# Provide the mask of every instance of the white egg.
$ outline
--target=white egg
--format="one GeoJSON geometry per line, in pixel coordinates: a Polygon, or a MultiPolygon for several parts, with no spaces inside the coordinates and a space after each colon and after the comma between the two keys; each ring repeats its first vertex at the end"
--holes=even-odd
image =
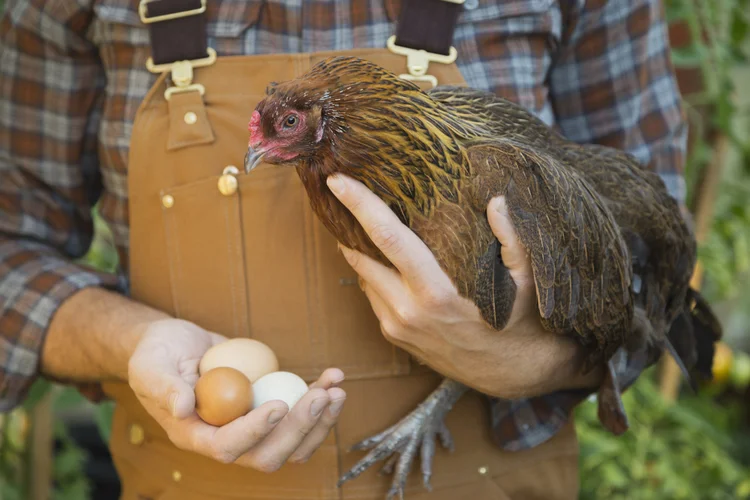
{"type": "Polygon", "coordinates": [[[254,394],[253,409],[254,409],[269,401],[278,400],[284,401],[288,406],[290,410],[309,390],[308,385],[302,378],[292,373],[279,371],[265,375],[253,383],[253,396],[254,394]]]}

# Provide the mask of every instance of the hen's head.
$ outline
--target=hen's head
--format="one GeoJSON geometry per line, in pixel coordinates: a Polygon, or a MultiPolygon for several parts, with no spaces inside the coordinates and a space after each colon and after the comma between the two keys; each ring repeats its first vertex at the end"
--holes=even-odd
{"type": "Polygon", "coordinates": [[[259,103],[251,117],[248,128],[250,133],[248,154],[245,160],[245,170],[249,171],[262,161],[277,164],[296,161],[302,155],[308,155],[317,149],[323,137],[325,122],[323,110],[323,97],[320,92],[308,90],[301,93],[295,89],[289,89],[287,84],[271,85],[267,91],[268,96],[259,103]]]}
{"type": "Polygon", "coordinates": [[[380,108],[389,97],[406,91],[419,92],[418,87],[399,78],[377,65],[357,58],[341,56],[327,59],[317,64],[307,73],[294,80],[270,85],[266,91],[266,96],[257,106],[251,117],[248,128],[250,133],[248,153],[245,158],[245,169],[247,173],[262,162],[274,164],[295,164],[301,160],[313,156],[325,146],[335,143],[338,136],[348,133],[350,120],[357,120],[357,115],[376,102],[380,108]]]}

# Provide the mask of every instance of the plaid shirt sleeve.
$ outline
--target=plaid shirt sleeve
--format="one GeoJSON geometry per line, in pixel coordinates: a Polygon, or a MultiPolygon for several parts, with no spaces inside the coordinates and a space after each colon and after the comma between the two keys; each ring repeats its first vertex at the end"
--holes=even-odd
{"type": "MultiPolygon", "coordinates": [[[[564,136],[576,142],[601,144],[627,151],[661,176],[671,195],[684,205],[685,191],[682,171],[686,149],[687,129],[681,107],[680,95],[670,59],[667,27],[660,2],[653,0],[634,0],[627,2],[586,1],[584,6],[571,10],[565,24],[567,35],[558,51],[550,76],[549,90],[557,124],[564,136]]],[[[593,390],[571,390],[520,401],[492,401],[491,412],[495,440],[506,450],[520,450],[539,445],[554,436],[569,419],[573,408],[588,397],[593,390]]],[[[658,353],[644,351],[628,355],[621,349],[614,358],[616,378],[622,391],[634,383],[642,372],[658,358],[658,353]]]]}
{"type": "Polygon", "coordinates": [[[44,336],[53,315],[62,302],[77,291],[88,286],[116,287],[116,278],[72,263],[73,259],[83,256],[89,247],[93,234],[90,210],[100,191],[95,135],[99,125],[101,94],[105,83],[96,50],[84,36],[92,12],[74,8],[75,2],[32,2],[10,1],[0,23],[0,196],[0,411],[6,411],[19,404],[37,374],[44,336]]]}

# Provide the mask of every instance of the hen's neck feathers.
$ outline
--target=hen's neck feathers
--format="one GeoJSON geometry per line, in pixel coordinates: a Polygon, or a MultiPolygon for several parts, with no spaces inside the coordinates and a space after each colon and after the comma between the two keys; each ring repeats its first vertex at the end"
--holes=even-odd
{"type": "Polygon", "coordinates": [[[327,194],[324,179],[333,173],[343,173],[361,181],[388,203],[402,219],[409,219],[405,202],[427,217],[440,199],[456,203],[459,199],[459,181],[470,173],[470,165],[463,142],[482,136],[479,120],[454,114],[411,83],[385,73],[378,79],[374,77],[353,79],[353,83],[340,83],[326,91],[322,100],[323,113],[326,122],[322,148],[299,166],[303,182],[322,190],[327,194]]]}

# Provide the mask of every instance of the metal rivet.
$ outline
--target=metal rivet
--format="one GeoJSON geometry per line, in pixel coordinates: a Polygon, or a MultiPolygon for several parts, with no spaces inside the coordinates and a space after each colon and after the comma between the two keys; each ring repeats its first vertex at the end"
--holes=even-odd
{"type": "Polygon", "coordinates": [[[238,181],[235,176],[239,174],[239,169],[231,164],[223,169],[222,175],[218,181],[218,188],[221,194],[225,196],[230,196],[237,192],[238,186],[238,181]]]}
{"type": "Polygon", "coordinates": [[[480,475],[486,475],[488,472],[488,468],[484,466],[480,466],[482,467],[479,467],[478,472],[480,475]]]}
{"type": "Polygon", "coordinates": [[[185,123],[189,125],[195,124],[197,121],[197,114],[191,111],[186,113],[185,112],[184,119],[185,123]]]}
{"type": "Polygon", "coordinates": [[[172,474],[172,477],[173,481],[178,482],[181,480],[182,476],[180,471],[178,470],[174,470],[172,474]]]}
{"type": "Polygon", "coordinates": [[[218,188],[221,194],[225,196],[230,196],[234,194],[237,190],[238,186],[238,181],[236,177],[229,174],[220,176],[218,183],[218,188]]]}
{"type": "Polygon", "coordinates": [[[129,429],[129,442],[133,445],[139,445],[143,443],[145,439],[145,433],[143,427],[137,424],[132,424],[129,429]]]}
{"type": "Polygon", "coordinates": [[[162,203],[165,208],[171,208],[174,204],[174,200],[173,196],[169,195],[164,195],[162,198],[162,203]]]}

